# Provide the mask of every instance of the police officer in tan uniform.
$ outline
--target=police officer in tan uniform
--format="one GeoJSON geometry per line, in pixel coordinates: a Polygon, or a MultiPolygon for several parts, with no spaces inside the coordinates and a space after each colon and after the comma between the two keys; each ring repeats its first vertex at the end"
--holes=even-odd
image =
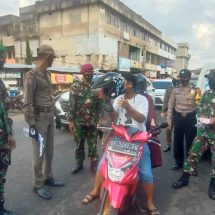
{"type": "Polygon", "coordinates": [[[63,182],[53,178],[52,169],[52,163],[54,144],[54,101],[52,95],[52,87],[49,73],[46,69],[51,66],[55,57],[54,49],[48,45],[41,45],[38,50],[38,56],[36,62],[36,67],[27,73],[25,79],[25,85],[24,89],[25,93],[24,110],[25,118],[29,126],[29,136],[32,137],[33,143],[33,162],[34,184],[34,189],[35,193],[39,196],[44,199],[51,199],[51,194],[45,189],[44,185],[57,187],[64,186],[63,182]],[[39,140],[39,135],[42,135],[44,147],[41,155],[39,140]],[[42,168],[44,162],[44,173],[42,168]]]}
{"type": "Polygon", "coordinates": [[[197,122],[196,119],[196,97],[199,93],[197,88],[192,87],[189,83],[191,77],[191,73],[188,69],[184,69],[180,71],[179,76],[181,86],[177,88],[173,89],[168,106],[167,117],[167,121],[169,125],[170,130],[173,122],[174,132],[174,153],[175,163],[172,168],[172,170],[177,170],[183,167],[184,157],[184,152],[185,150],[187,156],[191,145],[196,135],[196,130],[197,130],[195,126],[197,122]],[[184,150],[184,136],[186,141],[186,146],[184,150]],[[174,120],[172,122],[173,116],[173,112],[175,109],[174,120]]]}

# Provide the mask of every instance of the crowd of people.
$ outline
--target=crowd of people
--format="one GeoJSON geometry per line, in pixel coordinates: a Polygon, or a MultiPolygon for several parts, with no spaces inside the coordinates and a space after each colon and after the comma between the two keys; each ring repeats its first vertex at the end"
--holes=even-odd
{"type": "MultiPolygon", "coordinates": [[[[97,91],[92,91],[92,80],[94,68],[92,64],[86,64],[81,67],[82,80],[77,80],[71,85],[68,112],[69,129],[73,136],[76,144],[76,148],[75,155],[76,165],[71,174],[77,174],[84,169],[85,151],[85,140],[88,145],[88,159],[90,163],[90,170],[95,173],[95,182],[91,191],[83,198],[82,203],[87,204],[91,202],[99,196],[102,182],[102,177],[100,171],[100,163],[106,157],[102,156],[100,162],[97,150],[98,133],[97,124],[111,126],[112,122],[124,125],[133,125],[143,132],[157,125],[156,118],[155,109],[152,98],[145,92],[146,88],[146,84],[143,80],[138,86],[138,77],[130,73],[122,73],[124,93],[116,92],[111,99],[109,90],[110,85],[117,81],[113,79],[113,82],[103,86],[97,91]],[[137,91],[137,86],[142,90],[137,91]],[[109,107],[105,109],[104,106],[109,107]]],[[[173,77],[173,84],[171,88],[166,91],[163,108],[162,107],[161,118],[167,118],[168,126],[166,133],[166,142],[163,149],[164,152],[169,152],[173,147],[174,157],[174,164],[171,169],[175,171],[183,168],[183,174],[172,186],[177,189],[187,186],[191,175],[196,176],[197,174],[196,166],[203,153],[210,147],[212,158],[212,166],[211,177],[208,194],[211,199],[215,199],[215,137],[214,133],[215,125],[215,70],[211,70],[206,76],[209,81],[210,90],[206,91],[199,102],[199,89],[192,87],[189,83],[191,76],[191,71],[184,69],[179,72],[179,77],[173,77]],[[184,137],[186,142],[184,149],[184,137]],[[173,141],[171,138],[173,130],[173,141]]],[[[54,100],[52,94],[52,86],[47,68],[51,66],[55,57],[54,49],[48,45],[41,45],[38,50],[38,54],[36,62],[36,67],[27,73],[25,78],[24,91],[25,96],[23,109],[24,111],[25,119],[29,126],[29,134],[32,139],[33,149],[33,175],[34,179],[33,188],[34,192],[40,197],[44,199],[51,199],[52,197],[45,186],[61,187],[64,186],[64,181],[54,178],[52,170],[52,162],[54,150],[54,100]],[[43,148],[38,144],[40,135],[43,137],[43,148]]],[[[6,172],[10,162],[11,150],[15,148],[16,143],[13,137],[12,126],[12,121],[8,117],[5,101],[6,96],[4,83],[0,80],[0,180],[0,215],[10,215],[14,214],[4,208],[4,188],[6,172]]],[[[150,151],[148,144],[144,144],[144,152],[139,164],[139,179],[146,198],[146,206],[145,211],[147,214],[156,215],[161,214],[154,204],[153,193],[154,190],[150,151]]],[[[5,59],[5,49],[0,46],[0,70],[3,68],[5,59]]],[[[111,134],[108,132],[103,135],[102,141],[104,148],[111,134]]]]}

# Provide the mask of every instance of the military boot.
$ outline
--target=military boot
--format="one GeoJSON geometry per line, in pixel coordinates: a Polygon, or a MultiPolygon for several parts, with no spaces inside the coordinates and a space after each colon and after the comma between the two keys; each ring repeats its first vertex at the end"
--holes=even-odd
{"type": "Polygon", "coordinates": [[[71,174],[76,174],[82,170],[83,168],[83,162],[78,162],[75,168],[75,169],[72,170],[71,174]]]}
{"type": "Polygon", "coordinates": [[[208,194],[211,199],[215,200],[215,178],[211,178],[209,188],[208,194]]]}
{"type": "Polygon", "coordinates": [[[179,179],[179,180],[172,185],[173,188],[178,189],[182,188],[183,187],[188,186],[188,185],[190,174],[186,172],[183,172],[183,174],[179,179]]]}

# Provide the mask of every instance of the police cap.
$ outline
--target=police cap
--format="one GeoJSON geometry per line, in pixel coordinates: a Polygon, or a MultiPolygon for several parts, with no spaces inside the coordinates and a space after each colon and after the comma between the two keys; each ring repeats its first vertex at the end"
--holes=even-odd
{"type": "Polygon", "coordinates": [[[187,69],[182,69],[179,73],[179,78],[190,78],[191,76],[191,71],[187,69]]]}
{"type": "Polygon", "coordinates": [[[55,58],[56,58],[56,56],[54,50],[51,46],[44,44],[42,45],[38,48],[38,50],[37,54],[40,55],[49,55],[55,58]]]}
{"type": "Polygon", "coordinates": [[[208,74],[205,75],[206,78],[211,79],[215,79],[215,69],[211,69],[213,70],[210,70],[208,74]]]}

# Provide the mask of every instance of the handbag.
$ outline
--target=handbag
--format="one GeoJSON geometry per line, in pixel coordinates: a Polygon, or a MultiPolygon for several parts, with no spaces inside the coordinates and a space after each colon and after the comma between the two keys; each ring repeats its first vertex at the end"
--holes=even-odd
{"type": "Polygon", "coordinates": [[[159,140],[157,136],[152,136],[147,142],[149,147],[151,159],[151,164],[152,168],[154,168],[161,167],[162,165],[162,158],[161,145],[159,140]]]}

